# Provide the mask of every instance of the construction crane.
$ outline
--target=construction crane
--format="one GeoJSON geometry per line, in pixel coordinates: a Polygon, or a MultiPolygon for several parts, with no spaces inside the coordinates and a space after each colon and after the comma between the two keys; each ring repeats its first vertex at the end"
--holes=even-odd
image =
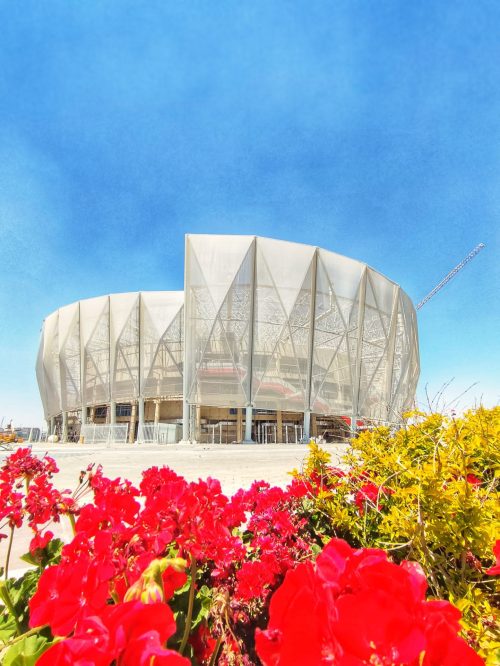
{"type": "Polygon", "coordinates": [[[439,291],[451,280],[453,279],[455,275],[485,247],[485,243],[479,243],[465,258],[442,279],[423,300],[418,303],[415,310],[419,310],[424,305],[439,291]]]}

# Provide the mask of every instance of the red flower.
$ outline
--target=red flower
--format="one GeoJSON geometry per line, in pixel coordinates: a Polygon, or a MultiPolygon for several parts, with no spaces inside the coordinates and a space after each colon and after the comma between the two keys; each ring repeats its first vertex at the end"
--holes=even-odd
{"type": "Polygon", "coordinates": [[[102,475],[102,470],[99,466],[91,481],[91,485],[94,490],[94,498],[95,506],[103,511],[111,524],[120,523],[125,523],[132,524],[135,520],[140,504],[133,498],[139,494],[139,492],[128,479],[123,481],[119,478],[111,480],[102,475]]]}
{"type": "Polygon", "coordinates": [[[217,640],[213,638],[206,623],[202,623],[190,637],[189,642],[193,648],[196,660],[202,664],[208,664],[215,648],[217,640]]]}
{"type": "Polygon", "coordinates": [[[334,538],[325,548],[315,565],[309,562],[300,564],[295,571],[288,571],[284,582],[271,599],[269,625],[267,631],[256,631],[256,650],[264,666],[337,664],[345,666],[368,664],[411,666],[459,663],[464,666],[471,666],[483,663],[479,656],[458,637],[460,612],[447,602],[429,602],[425,600],[426,582],[420,567],[410,562],[399,566],[388,561],[386,553],[372,549],[354,550],[345,542],[334,538]]]}
{"type": "Polygon", "coordinates": [[[77,622],[83,618],[97,613],[104,608],[109,597],[109,587],[108,582],[114,572],[114,568],[108,564],[102,564],[92,559],[87,553],[72,563],[51,566],[44,570],[38,584],[37,591],[29,602],[30,612],[30,626],[35,627],[46,624],[50,626],[53,634],[57,636],[66,636],[72,632],[77,622]]]}
{"type": "Polygon", "coordinates": [[[187,575],[185,571],[181,571],[169,565],[162,575],[162,581],[166,600],[171,599],[175,591],[184,585],[187,580],[187,575]]]}
{"type": "Polygon", "coordinates": [[[60,515],[70,513],[75,513],[77,510],[74,499],[70,495],[68,490],[61,492],[55,488],[45,475],[37,476],[30,484],[25,502],[26,511],[29,513],[29,524],[32,529],[36,530],[38,525],[42,525],[52,519],[57,523],[60,519],[60,515]]]}
{"type": "Polygon", "coordinates": [[[109,666],[112,660],[110,652],[110,640],[109,631],[100,618],[96,617],[87,617],[79,624],[75,633],[72,637],[54,644],[37,659],[37,666],[109,666]]]}
{"type": "Polygon", "coordinates": [[[11,478],[24,478],[30,480],[40,475],[46,475],[50,476],[54,473],[59,471],[54,459],[46,455],[42,458],[33,455],[30,449],[26,448],[18,448],[15,452],[10,455],[5,461],[2,467],[2,473],[7,475],[11,478]]]}
{"type": "Polygon", "coordinates": [[[488,569],[484,572],[489,575],[500,575],[500,539],[497,540],[493,549],[493,552],[496,558],[496,564],[488,569]]]}
{"type": "Polygon", "coordinates": [[[267,631],[257,629],[255,639],[257,653],[265,666],[292,666],[297,665],[318,666],[329,663],[328,658],[333,665],[335,656],[338,652],[336,642],[331,632],[331,620],[326,595],[323,595],[322,585],[315,573],[314,566],[310,561],[287,573],[284,583],[272,597],[270,604],[270,621],[267,631]]]}
{"type": "Polygon", "coordinates": [[[449,666],[466,665],[474,666],[484,664],[482,660],[457,634],[460,629],[460,611],[445,601],[428,601],[425,608],[427,629],[426,636],[428,642],[422,666],[449,666]]]}
{"type": "Polygon", "coordinates": [[[468,473],[466,477],[466,481],[470,484],[476,486],[480,486],[482,482],[481,481],[478,477],[471,473],[468,473]]]}
{"type": "Polygon", "coordinates": [[[154,663],[160,666],[189,666],[190,661],[173,650],[165,649],[162,644],[177,630],[171,609],[163,603],[153,606],[145,606],[138,602],[131,602],[108,607],[102,612],[101,617],[87,617],[78,623],[73,636],[51,646],[37,661],[37,666],[107,666],[112,663],[118,663],[122,666],[149,666],[154,663]]]}
{"type": "Polygon", "coordinates": [[[371,482],[362,485],[359,491],[355,495],[354,500],[358,508],[360,515],[363,515],[365,509],[367,504],[375,507],[379,511],[381,507],[380,500],[384,497],[393,494],[394,490],[383,486],[378,486],[371,482]]]}
{"type": "Polygon", "coordinates": [[[166,604],[144,605],[139,602],[130,602],[108,607],[104,616],[104,620],[109,629],[112,640],[112,648],[113,658],[120,658],[120,666],[150,666],[151,663],[172,666],[189,666],[190,661],[174,651],[165,649],[161,646],[176,632],[176,625],[172,611],[166,604]]]}
{"type": "Polygon", "coordinates": [[[54,536],[51,531],[48,531],[43,534],[37,532],[30,542],[29,551],[33,555],[39,550],[43,550],[48,544],[54,536]]]}

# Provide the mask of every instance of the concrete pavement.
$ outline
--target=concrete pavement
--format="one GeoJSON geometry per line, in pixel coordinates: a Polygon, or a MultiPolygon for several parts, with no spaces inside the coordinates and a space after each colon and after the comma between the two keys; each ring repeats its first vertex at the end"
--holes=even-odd
{"type": "MultiPolygon", "coordinates": [[[[140,481],[142,471],[150,467],[166,465],[190,481],[211,477],[219,479],[225,493],[230,496],[241,487],[248,488],[254,480],[264,480],[274,485],[284,487],[290,480],[289,472],[294,468],[300,469],[308,452],[308,447],[303,444],[245,444],[213,445],[190,444],[98,446],[94,445],[37,443],[33,445],[32,452],[40,456],[46,452],[56,460],[60,471],[54,478],[54,483],[59,489],[76,488],[80,471],[86,469],[90,463],[102,464],[105,475],[111,478],[121,477],[126,478],[136,484],[140,481]]],[[[10,566],[11,570],[22,568],[25,564],[18,558],[28,550],[31,533],[29,529],[22,528],[15,536],[10,566]]],[[[60,524],[51,525],[50,529],[63,540],[70,540],[72,535],[69,521],[64,519],[60,524]]],[[[346,448],[346,444],[329,444],[322,447],[332,454],[332,464],[337,464],[346,448]]],[[[0,564],[4,562],[7,544],[4,539],[0,544],[0,564]]],[[[1,451],[0,463],[9,453],[1,451]]]]}

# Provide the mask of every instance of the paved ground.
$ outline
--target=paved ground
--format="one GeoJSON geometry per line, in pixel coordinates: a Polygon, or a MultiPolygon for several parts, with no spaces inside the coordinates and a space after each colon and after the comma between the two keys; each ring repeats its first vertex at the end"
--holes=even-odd
{"type": "MultiPolygon", "coordinates": [[[[137,445],[102,447],[74,444],[33,444],[33,452],[42,455],[47,451],[57,461],[60,472],[53,480],[60,489],[76,487],[80,470],[85,469],[89,463],[99,463],[103,465],[105,475],[114,478],[118,476],[124,477],[136,483],[140,480],[142,471],[152,466],[167,465],[190,481],[211,476],[220,480],[224,492],[231,496],[239,487],[249,487],[254,480],[265,480],[275,485],[285,486],[291,478],[287,473],[294,468],[300,468],[307,453],[307,446],[299,444],[235,445],[137,445]]],[[[11,569],[15,570],[24,566],[19,557],[27,551],[31,535],[29,530],[22,530],[15,538],[11,560],[11,569]]],[[[62,524],[50,528],[66,541],[72,537],[69,524],[65,519],[62,524]]],[[[344,444],[331,444],[323,447],[332,453],[332,462],[336,463],[346,448],[344,444]]],[[[5,561],[6,539],[0,543],[0,564],[5,561]]],[[[0,451],[0,465],[2,460],[8,453],[0,451]]]]}

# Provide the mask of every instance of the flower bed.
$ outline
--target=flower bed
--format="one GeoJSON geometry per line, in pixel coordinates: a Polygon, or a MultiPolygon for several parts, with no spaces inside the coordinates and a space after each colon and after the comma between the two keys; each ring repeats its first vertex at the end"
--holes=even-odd
{"type": "Polygon", "coordinates": [[[493,533],[498,515],[495,500],[498,458],[490,437],[499,437],[499,411],[477,410],[460,422],[432,416],[393,435],[382,428],[358,437],[349,453],[349,473],[330,467],[327,454],[313,445],[304,471],[296,472],[286,490],[259,481],[228,499],[215,479],[189,483],[167,467],[146,469],[137,488],[127,480],[106,478],[100,466],[82,471],[76,491],[56,491],[51,480],[58,467],[48,455],[39,460],[28,450],[18,450],[5,461],[0,474],[0,519],[10,548],[16,529],[26,521],[34,533],[26,559],[34,567],[18,580],[8,579],[8,555],[0,591],[3,604],[0,625],[3,664],[152,665],[308,664],[441,665],[495,663],[497,649],[494,578],[500,567],[492,562],[493,533]],[[67,545],[52,537],[50,524],[69,519],[75,535],[67,545]]]}

